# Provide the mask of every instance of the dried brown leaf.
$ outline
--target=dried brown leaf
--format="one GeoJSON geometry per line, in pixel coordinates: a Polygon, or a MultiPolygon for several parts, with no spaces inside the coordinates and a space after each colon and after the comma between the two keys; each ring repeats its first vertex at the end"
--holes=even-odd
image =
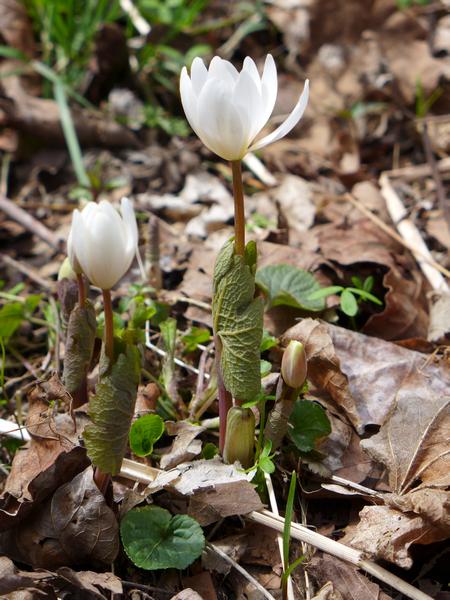
{"type": "Polygon", "coordinates": [[[50,402],[65,401],[67,394],[56,376],[47,381],[39,382],[28,394],[29,408],[27,426],[32,439],[27,445],[17,451],[14,457],[10,473],[7,479],[4,492],[0,500],[0,530],[9,528],[29,513],[35,502],[40,502],[50,495],[58,486],[70,480],[89,464],[85,449],[78,444],[78,435],[81,431],[84,419],[78,416],[78,431],[75,430],[74,423],[67,413],[55,416],[49,406],[50,402]]]}
{"type": "Polygon", "coordinates": [[[322,556],[315,556],[308,563],[308,573],[312,575],[319,585],[326,585],[331,581],[333,593],[326,595],[318,596],[317,599],[337,600],[341,598],[347,600],[389,600],[390,596],[381,591],[377,583],[372,582],[362,573],[355,567],[334,557],[325,554],[322,556]]]}
{"type": "Polygon", "coordinates": [[[109,564],[114,561],[119,548],[118,527],[117,520],[93,480],[93,469],[89,467],[69,482],[58,488],[52,497],[34,510],[32,514],[15,528],[4,533],[0,539],[0,547],[16,560],[38,567],[53,568],[60,566],[90,564],[109,564]]]}
{"type": "Polygon", "coordinates": [[[177,435],[169,451],[162,456],[160,465],[162,469],[171,469],[182,463],[190,460],[201,453],[202,445],[202,441],[194,439],[204,431],[205,427],[196,426],[184,421],[176,422],[172,422],[166,421],[166,431],[168,435],[177,435]]]}

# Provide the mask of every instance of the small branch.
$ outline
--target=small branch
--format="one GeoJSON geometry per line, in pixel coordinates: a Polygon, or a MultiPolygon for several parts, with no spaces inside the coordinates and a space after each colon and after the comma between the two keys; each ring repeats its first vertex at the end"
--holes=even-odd
{"type": "Polygon", "coordinates": [[[60,250],[64,241],[53,232],[46,227],[42,222],[36,219],[28,212],[19,206],[2,194],[0,194],[0,209],[12,219],[17,222],[30,232],[36,235],[56,250],[60,250]]]}
{"type": "Polygon", "coordinates": [[[434,261],[420,233],[414,224],[407,216],[407,212],[400,198],[392,185],[388,176],[383,173],[380,177],[381,192],[385,200],[388,211],[399,232],[403,239],[403,244],[411,250],[423,273],[434,290],[448,290],[448,286],[445,280],[442,276],[442,271],[448,277],[450,277],[450,272],[439,265],[434,261]]]}
{"type": "Polygon", "coordinates": [[[41,277],[37,271],[32,267],[22,262],[18,261],[7,255],[5,254],[0,256],[0,260],[5,264],[9,266],[23,274],[44,289],[53,292],[54,287],[54,283],[41,277]]]}
{"type": "Polygon", "coordinates": [[[206,545],[207,549],[215,553],[227,562],[249,581],[263,596],[269,600],[275,600],[275,598],[251,575],[240,565],[233,559],[219,548],[213,544],[208,542],[206,545]]]}
{"type": "Polygon", "coordinates": [[[439,207],[446,221],[447,227],[450,232],[450,205],[446,195],[436,160],[433,153],[432,146],[428,131],[428,126],[425,120],[423,124],[422,136],[425,153],[431,172],[435,184],[439,207]]]}
{"type": "Polygon", "coordinates": [[[241,160],[231,161],[233,181],[234,210],[235,214],[234,216],[235,224],[235,254],[243,256],[245,251],[245,223],[244,200],[242,179],[241,160]]]}

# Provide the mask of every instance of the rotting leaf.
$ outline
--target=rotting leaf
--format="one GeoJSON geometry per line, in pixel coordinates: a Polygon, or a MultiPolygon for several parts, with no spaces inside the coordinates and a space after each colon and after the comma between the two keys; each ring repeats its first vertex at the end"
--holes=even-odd
{"type": "Polygon", "coordinates": [[[29,409],[27,425],[32,440],[15,453],[10,473],[6,481],[4,491],[0,501],[0,531],[15,525],[30,512],[36,502],[41,502],[53,492],[60,485],[70,480],[88,465],[86,450],[79,445],[78,438],[86,421],[77,414],[77,430],[73,421],[68,414],[60,414],[55,416],[49,407],[50,403],[65,401],[67,393],[56,375],[35,385],[28,394],[29,409]]]}
{"type": "Polygon", "coordinates": [[[86,375],[92,356],[96,332],[96,319],[94,307],[87,300],[84,307],[77,305],[71,312],[68,323],[64,361],[64,365],[63,380],[68,392],[73,395],[80,387],[86,375]]]}
{"type": "Polygon", "coordinates": [[[171,469],[184,462],[188,461],[201,453],[202,448],[202,444],[201,440],[194,439],[204,431],[205,427],[194,425],[185,421],[180,421],[176,422],[166,421],[166,430],[168,435],[177,435],[169,451],[162,456],[160,464],[162,469],[171,469]]]}
{"type": "Polygon", "coordinates": [[[256,257],[256,247],[251,242],[247,245],[245,258],[234,254],[234,240],[229,240],[220,252],[215,265],[213,285],[214,289],[213,307],[212,305],[215,337],[220,341],[220,364],[225,388],[236,398],[243,401],[251,400],[259,393],[261,385],[260,368],[260,346],[263,329],[263,303],[261,298],[254,298],[255,290],[254,272],[256,257]]]}
{"type": "Polygon", "coordinates": [[[2,534],[0,541],[1,549],[15,559],[37,567],[52,568],[60,566],[88,564],[109,564],[114,561],[119,548],[118,525],[115,516],[93,480],[93,469],[89,467],[67,483],[58,488],[52,497],[47,499],[45,503],[36,508],[31,515],[18,526],[2,534]]]}
{"type": "Polygon", "coordinates": [[[127,345],[124,352],[121,352],[109,371],[105,369],[105,357],[100,368],[102,374],[99,382],[96,387],[96,394],[91,399],[89,405],[89,415],[92,420],[92,424],[87,426],[84,432],[84,438],[88,454],[94,465],[98,466],[104,473],[109,473],[113,475],[118,474],[127,448],[129,430],[133,416],[140,371],[140,354],[136,347],[127,345]]]}
{"type": "Polygon", "coordinates": [[[377,434],[368,439],[362,440],[361,445],[370,456],[387,467],[389,475],[389,483],[392,491],[398,494],[404,494],[414,486],[415,490],[425,487],[442,488],[450,486],[450,455],[448,444],[450,437],[450,395],[429,394],[425,402],[418,388],[420,376],[412,371],[397,392],[394,409],[377,434]]]}
{"type": "Polygon", "coordinates": [[[173,516],[165,509],[155,506],[148,506],[130,510],[122,520],[120,529],[122,541],[125,550],[131,561],[139,567],[150,570],[173,568],[184,569],[200,556],[205,545],[205,541],[202,529],[196,521],[187,515],[177,515],[173,516]]]}
{"type": "Polygon", "coordinates": [[[306,271],[289,264],[281,264],[277,265],[269,265],[260,269],[256,273],[256,283],[263,291],[266,296],[268,308],[280,305],[288,306],[309,311],[322,311],[325,307],[325,302],[323,298],[320,298],[312,300],[309,298],[312,293],[321,289],[320,285],[313,275],[306,271]]]}

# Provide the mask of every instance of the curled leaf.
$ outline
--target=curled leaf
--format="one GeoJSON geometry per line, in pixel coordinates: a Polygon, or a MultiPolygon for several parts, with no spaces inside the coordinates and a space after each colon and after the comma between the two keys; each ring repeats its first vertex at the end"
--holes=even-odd
{"type": "Polygon", "coordinates": [[[212,309],[215,336],[220,346],[220,366],[225,387],[234,397],[244,401],[252,400],[259,392],[261,384],[260,367],[260,346],[263,329],[263,301],[259,298],[254,298],[255,290],[255,275],[256,251],[254,243],[247,244],[245,256],[234,255],[234,240],[229,240],[222,249],[216,261],[213,284],[214,294],[212,309]]]}
{"type": "Polygon", "coordinates": [[[138,349],[133,346],[127,345],[124,352],[119,353],[116,361],[109,370],[105,370],[100,367],[101,378],[96,387],[96,394],[91,399],[89,405],[89,414],[93,422],[84,430],[84,439],[88,454],[94,465],[98,466],[104,473],[109,473],[113,475],[119,473],[123,458],[127,449],[128,435],[133,416],[140,370],[140,357],[138,349]]]}
{"type": "Polygon", "coordinates": [[[87,301],[83,307],[77,305],[70,314],[67,329],[66,347],[64,361],[63,381],[68,392],[72,395],[79,389],[83,382],[87,372],[92,356],[96,331],[96,320],[94,307],[87,301]]]}

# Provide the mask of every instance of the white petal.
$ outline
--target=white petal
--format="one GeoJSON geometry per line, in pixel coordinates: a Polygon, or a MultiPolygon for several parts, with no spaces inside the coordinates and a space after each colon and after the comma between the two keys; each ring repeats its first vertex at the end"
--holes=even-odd
{"type": "Polygon", "coordinates": [[[247,124],[243,122],[238,111],[233,103],[232,88],[225,82],[211,77],[205,85],[199,97],[198,106],[199,121],[201,128],[199,135],[204,144],[216,154],[227,160],[237,160],[243,157],[248,146],[248,131],[247,124]]]}
{"type": "Polygon", "coordinates": [[[82,272],[82,268],[77,257],[75,249],[74,238],[74,220],[78,218],[80,214],[78,210],[75,210],[72,216],[72,225],[69,234],[67,242],[67,252],[73,271],[78,274],[82,272]]]}
{"type": "Polygon", "coordinates": [[[261,92],[261,79],[257,68],[255,62],[251,58],[247,56],[244,60],[242,72],[246,71],[252,78],[259,92],[261,92]]]}
{"type": "Polygon", "coordinates": [[[121,201],[121,211],[126,238],[126,254],[131,257],[131,261],[135,254],[138,243],[138,229],[135,214],[132,203],[128,198],[124,197],[121,201]]]}
{"type": "Polygon", "coordinates": [[[187,119],[191,127],[198,136],[197,126],[198,99],[195,94],[191,80],[188,75],[186,67],[183,67],[180,79],[180,93],[182,105],[187,119]]]}
{"type": "Polygon", "coordinates": [[[248,70],[243,70],[240,75],[233,93],[233,103],[240,115],[245,127],[248,132],[248,143],[250,143],[265,124],[262,120],[264,115],[263,108],[262,99],[257,86],[253,77],[248,70]]]}
{"type": "MultiPolygon", "coordinates": [[[[84,221],[81,212],[75,209],[72,219],[72,227],[71,232],[72,236],[71,243],[72,249],[80,265],[83,272],[89,277],[88,272],[89,268],[88,237],[89,237],[88,232],[85,227],[84,221]]],[[[96,204],[93,201],[92,204],[96,204]]],[[[86,208],[82,211],[86,210],[86,208]]]]}
{"type": "Polygon", "coordinates": [[[249,151],[254,151],[262,148],[269,144],[279,140],[290,132],[300,120],[307,106],[309,94],[309,81],[306,79],[304,89],[296,105],[291,113],[283,123],[274,131],[261,139],[250,147],[249,151]]]}
{"type": "Polygon", "coordinates": [[[232,64],[228,61],[224,60],[217,56],[215,56],[211,61],[208,71],[208,80],[213,77],[228,83],[228,85],[233,86],[239,75],[238,72],[232,64]]]}
{"type": "Polygon", "coordinates": [[[190,73],[193,90],[196,96],[198,96],[200,92],[208,77],[208,71],[203,61],[200,57],[197,57],[193,60],[190,73]]]}
{"type": "Polygon", "coordinates": [[[276,65],[272,55],[268,54],[265,61],[264,69],[261,81],[262,83],[262,95],[264,107],[264,117],[265,123],[269,119],[275,105],[278,87],[276,65]]]}

